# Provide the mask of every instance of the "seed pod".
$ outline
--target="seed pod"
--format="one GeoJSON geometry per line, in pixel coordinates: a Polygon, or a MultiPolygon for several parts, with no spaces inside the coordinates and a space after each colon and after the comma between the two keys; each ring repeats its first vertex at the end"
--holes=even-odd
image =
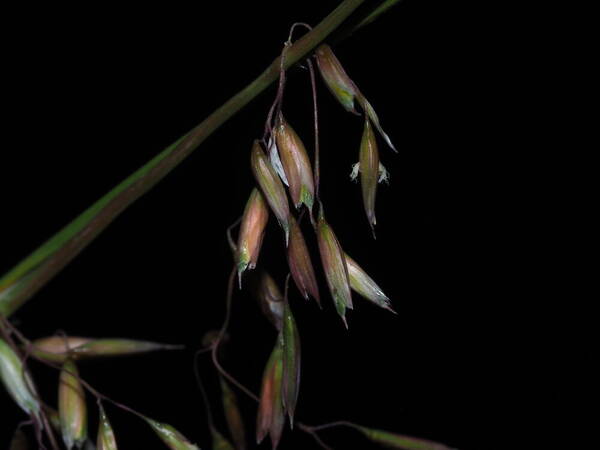
{"type": "Polygon", "coordinates": [[[282,165],[286,175],[286,179],[288,183],[292,200],[297,209],[300,207],[303,202],[309,210],[312,210],[314,195],[314,182],[311,164],[304,145],[295,131],[284,118],[280,112],[275,131],[277,147],[282,165]]]}
{"type": "Polygon", "coordinates": [[[29,443],[27,437],[19,426],[15,431],[12,438],[10,443],[9,450],[27,450],[30,448],[29,443]]]}
{"type": "Polygon", "coordinates": [[[297,287],[306,300],[311,294],[320,306],[320,299],[316,277],[308,249],[300,228],[294,217],[290,216],[290,239],[287,256],[291,274],[297,287]]]}
{"type": "Polygon", "coordinates": [[[352,304],[348,271],[343,250],[329,224],[325,221],[322,209],[321,209],[317,225],[318,240],[321,259],[330,292],[332,296],[337,311],[347,328],[348,327],[345,317],[345,312],[346,308],[352,309],[352,304]]]}
{"type": "Polygon", "coordinates": [[[279,223],[284,230],[287,244],[288,240],[289,226],[289,215],[290,215],[288,202],[284,187],[261,147],[259,142],[255,139],[251,153],[251,165],[254,176],[257,181],[266,200],[276,217],[279,223]]]}
{"type": "Polygon", "coordinates": [[[262,195],[258,189],[254,188],[247,202],[241,224],[238,241],[237,254],[237,260],[239,281],[241,287],[241,275],[247,268],[254,269],[256,265],[262,243],[269,214],[267,206],[262,195]]]}
{"type": "Polygon", "coordinates": [[[345,254],[346,263],[347,265],[351,289],[355,291],[365,298],[379,306],[396,314],[396,313],[391,307],[390,299],[385,295],[381,289],[367,274],[351,257],[345,254]]]}
{"type": "Polygon", "coordinates": [[[283,429],[285,418],[282,400],[282,378],[283,372],[282,349],[282,338],[280,334],[263,373],[262,385],[257,417],[257,443],[261,443],[268,432],[270,435],[273,449],[276,449],[280,440],[283,429]]]}
{"type": "Polygon", "coordinates": [[[158,422],[144,416],[144,419],[151,427],[161,440],[172,450],[201,450],[197,446],[193,444],[172,426],[167,424],[158,422]]]}
{"type": "Polygon", "coordinates": [[[33,383],[26,369],[25,371],[20,358],[4,340],[0,338],[0,379],[11,397],[24,412],[39,419],[41,407],[37,399],[33,383]]]}
{"type": "Polygon", "coordinates": [[[375,234],[374,228],[376,223],[375,210],[375,204],[379,170],[379,155],[376,140],[368,119],[365,119],[364,129],[360,149],[360,156],[359,160],[361,177],[361,183],[363,202],[364,207],[374,238],[375,234]]]}
{"type": "Polygon", "coordinates": [[[283,369],[282,398],[285,409],[289,415],[291,428],[293,428],[293,419],[299,392],[301,360],[301,352],[300,339],[295,320],[290,309],[289,303],[286,299],[284,302],[284,319],[282,335],[283,339],[283,369]]]}
{"type": "Polygon", "coordinates": [[[346,73],[341,64],[328,45],[323,44],[316,50],[315,54],[319,70],[324,81],[331,92],[347,111],[357,114],[354,105],[354,98],[358,95],[358,90],[350,78],[346,73]]]}
{"type": "Polygon", "coordinates": [[[117,450],[117,446],[115,436],[113,430],[109,421],[105,413],[104,409],[100,404],[99,411],[99,427],[97,439],[97,450],[117,450]]]}
{"type": "Polygon", "coordinates": [[[270,274],[265,271],[261,271],[255,280],[253,288],[253,292],[264,314],[267,318],[275,327],[278,331],[282,329],[283,311],[283,296],[280,290],[270,274]]]}
{"type": "Polygon", "coordinates": [[[236,450],[245,450],[246,446],[245,433],[245,429],[241,414],[238,406],[237,397],[223,377],[219,376],[222,394],[222,400],[226,421],[232,438],[235,445],[236,450]]]}
{"type": "Polygon", "coordinates": [[[375,429],[359,426],[354,427],[365,435],[370,440],[386,447],[407,450],[452,450],[451,448],[443,444],[419,438],[412,437],[375,429]]]}
{"type": "Polygon", "coordinates": [[[63,366],[60,376],[59,387],[59,413],[62,437],[66,447],[69,450],[75,446],[80,449],[85,442],[87,437],[87,410],[84,390],[78,378],[78,371],[73,360],[67,359],[63,366]]]}
{"type": "Polygon", "coordinates": [[[35,356],[50,361],[64,363],[69,357],[75,360],[90,359],[102,357],[127,356],[140,353],[144,353],[161,350],[168,350],[181,349],[181,346],[144,341],[116,338],[103,338],[99,339],[83,337],[72,337],[64,338],[57,336],[53,336],[33,341],[34,348],[32,352],[35,356]]]}

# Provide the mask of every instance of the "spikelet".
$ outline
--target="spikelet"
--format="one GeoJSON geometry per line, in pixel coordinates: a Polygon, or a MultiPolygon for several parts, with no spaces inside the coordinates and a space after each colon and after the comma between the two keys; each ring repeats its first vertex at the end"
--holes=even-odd
{"type": "Polygon", "coordinates": [[[349,278],[344,253],[331,227],[324,218],[323,212],[321,208],[317,225],[317,230],[320,254],[329,289],[335,304],[336,310],[342,319],[347,329],[348,327],[345,317],[346,308],[352,308],[352,303],[349,278]]]}
{"type": "Polygon", "coordinates": [[[295,131],[284,118],[280,112],[276,125],[275,132],[277,147],[281,163],[286,176],[285,179],[288,185],[293,203],[298,209],[304,203],[310,211],[312,209],[314,198],[314,181],[311,163],[303,143],[295,131]]]}
{"type": "Polygon", "coordinates": [[[304,298],[308,299],[310,293],[320,306],[320,299],[316,277],[308,249],[299,225],[294,218],[290,215],[290,238],[287,256],[289,268],[295,283],[298,289],[304,298]]]}
{"type": "Polygon", "coordinates": [[[370,440],[385,447],[406,450],[454,450],[443,444],[427,440],[376,429],[369,428],[361,426],[356,426],[354,427],[370,440]]]}
{"type": "Polygon", "coordinates": [[[100,404],[99,409],[99,426],[97,440],[97,450],[117,450],[117,446],[115,437],[114,432],[102,406],[100,404]]]}
{"type": "Polygon", "coordinates": [[[167,447],[168,447],[172,450],[201,450],[197,446],[193,444],[171,425],[159,422],[144,416],[144,419],[150,426],[167,447]]]}
{"type": "Polygon", "coordinates": [[[69,358],[75,360],[92,359],[104,357],[127,356],[155,351],[181,349],[182,346],[145,341],[117,338],[64,337],[58,336],[51,336],[33,341],[32,354],[37,357],[49,361],[63,363],[69,358]]]}
{"type": "Polygon", "coordinates": [[[331,92],[344,107],[347,111],[355,113],[354,102],[358,101],[366,115],[392,150],[397,151],[388,135],[383,131],[378,117],[373,107],[346,73],[341,64],[328,45],[323,44],[316,50],[315,55],[320,73],[326,84],[331,92]]]}
{"type": "Polygon", "coordinates": [[[269,273],[265,271],[260,271],[254,279],[253,293],[260,305],[262,312],[278,331],[282,329],[283,315],[283,296],[278,286],[269,273]]]}
{"type": "Polygon", "coordinates": [[[257,417],[257,443],[261,442],[268,433],[270,435],[273,449],[277,448],[282,434],[285,418],[282,395],[282,386],[283,366],[282,353],[283,347],[281,333],[278,338],[275,346],[267,363],[263,374],[261,391],[257,417]]]}
{"type": "Polygon", "coordinates": [[[84,444],[87,438],[87,410],[84,389],[78,377],[78,371],[73,360],[67,359],[63,365],[60,376],[58,393],[59,405],[59,416],[63,441],[68,450],[74,447],[81,448],[84,444]]]}
{"type": "Polygon", "coordinates": [[[346,73],[341,64],[328,45],[324,44],[315,50],[315,55],[320,74],[331,92],[347,111],[357,114],[354,105],[354,100],[358,93],[358,90],[353,82],[346,73]]]}
{"type": "Polygon", "coordinates": [[[352,258],[346,254],[345,255],[346,263],[347,265],[351,289],[355,291],[365,298],[369,300],[377,305],[394,313],[396,312],[391,307],[390,299],[384,294],[382,290],[352,258]]]}
{"type": "Polygon", "coordinates": [[[32,381],[28,373],[24,368],[20,358],[4,340],[0,338],[0,379],[5,387],[9,394],[21,409],[29,415],[36,417],[39,421],[41,409],[40,403],[38,402],[32,381]]]}
{"type": "Polygon", "coordinates": [[[245,450],[246,446],[245,429],[242,417],[238,404],[237,397],[224,378],[219,376],[222,395],[222,403],[227,424],[232,438],[235,445],[236,450],[245,450]]]}
{"type": "Polygon", "coordinates": [[[255,188],[252,191],[246,205],[242,220],[238,239],[237,254],[238,277],[241,287],[241,275],[247,269],[254,269],[256,266],[265,231],[269,215],[267,205],[262,195],[259,190],[255,188]]]}
{"type": "Polygon", "coordinates": [[[283,352],[283,369],[282,398],[285,409],[290,419],[290,424],[293,429],[294,414],[299,393],[301,362],[301,353],[300,338],[295,320],[287,300],[284,300],[284,312],[282,336],[283,352]]]}
{"type": "Polygon", "coordinates": [[[288,241],[289,227],[289,217],[290,215],[288,202],[284,187],[264,152],[259,142],[255,139],[251,153],[251,167],[255,178],[260,187],[262,193],[285,233],[286,245],[288,241]]]}

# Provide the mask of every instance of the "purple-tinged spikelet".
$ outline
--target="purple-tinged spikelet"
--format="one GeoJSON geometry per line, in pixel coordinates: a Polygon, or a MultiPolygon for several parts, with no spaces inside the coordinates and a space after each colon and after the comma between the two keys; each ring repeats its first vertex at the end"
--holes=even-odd
{"type": "Polygon", "coordinates": [[[314,182],[312,168],[309,158],[304,145],[295,131],[284,118],[280,112],[277,122],[275,130],[276,141],[280,159],[287,181],[293,203],[298,208],[304,203],[310,211],[312,209],[314,198],[314,182]]]}
{"type": "Polygon", "coordinates": [[[354,106],[354,99],[359,93],[357,87],[346,73],[341,64],[328,45],[322,44],[315,52],[318,67],[322,77],[331,92],[347,111],[357,114],[354,106]]]}
{"type": "Polygon", "coordinates": [[[257,417],[257,443],[261,443],[267,433],[270,434],[273,449],[276,449],[280,440],[285,420],[285,416],[283,404],[282,393],[283,360],[282,355],[283,346],[282,341],[281,332],[275,346],[268,361],[263,374],[262,384],[257,417]]]}
{"type": "Polygon", "coordinates": [[[240,227],[237,250],[237,262],[239,282],[241,286],[241,277],[243,272],[247,269],[254,269],[257,263],[260,250],[262,243],[269,214],[267,205],[260,191],[255,188],[251,193],[246,205],[240,227]]]}
{"type": "Polygon", "coordinates": [[[290,241],[288,247],[288,262],[292,276],[297,287],[305,299],[308,299],[310,293],[320,306],[320,299],[316,277],[307,246],[303,236],[299,225],[294,218],[290,215],[290,241]]]}
{"type": "Polygon", "coordinates": [[[284,230],[287,244],[289,231],[289,205],[283,184],[270,163],[259,142],[255,139],[251,153],[251,165],[254,176],[261,189],[263,195],[277,219],[279,223],[284,230]]]}
{"type": "Polygon", "coordinates": [[[352,303],[348,271],[343,250],[329,224],[325,221],[322,209],[321,209],[318,220],[317,227],[318,240],[321,259],[330,292],[333,298],[336,310],[344,322],[346,329],[348,326],[345,317],[345,312],[346,308],[352,309],[352,303]]]}

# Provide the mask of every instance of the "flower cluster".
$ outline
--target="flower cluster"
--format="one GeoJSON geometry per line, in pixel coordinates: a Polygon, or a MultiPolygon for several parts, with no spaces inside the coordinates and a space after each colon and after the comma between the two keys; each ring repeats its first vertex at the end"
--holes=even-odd
{"type": "MultiPolygon", "coordinates": [[[[375,304],[393,312],[389,299],[367,273],[345,252],[332,227],[325,218],[324,208],[319,197],[318,172],[312,169],[318,167],[318,151],[312,163],[303,141],[282,114],[281,103],[285,74],[282,70],[279,94],[268,116],[265,137],[254,141],[251,150],[251,168],[257,185],[251,192],[242,217],[235,254],[240,288],[244,271],[256,268],[270,212],[275,216],[284,233],[289,271],[300,294],[307,299],[312,296],[321,307],[317,276],[300,224],[307,212],[318,241],[319,256],[329,291],[338,314],[347,328],[346,310],[353,308],[351,291],[354,291],[375,304]]],[[[265,314],[278,331],[278,337],[264,371],[257,421],[257,441],[261,442],[268,433],[275,448],[278,443],[288,413],[292,427],[300,380],[300,341],[297,327],[286,295],[282,295],[273,278],[266,271],[261,270],[254,290],[265,314]]],[[[353,166],[352,179],[360,178],[364,209],[374,237],[376,192],[378,183],[390,178],[380,160],[374,128],[394,151],[390,138],[383,130],[374,109],[347,74],[329,46],[321,45],[313,55],[323,80],[331,92],[347,111],[358,114],[355,103],[359,104],[364,116],[364,129],[359,148],[359,162],[353,166]]]]}

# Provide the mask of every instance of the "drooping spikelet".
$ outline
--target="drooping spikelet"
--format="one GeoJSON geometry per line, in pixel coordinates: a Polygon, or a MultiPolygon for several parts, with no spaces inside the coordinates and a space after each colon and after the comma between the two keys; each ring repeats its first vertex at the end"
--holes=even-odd
{"type": "Polygon", "coordinates": [[[263,195],[277,219],[279,223],[284,230],[287,244],[289,231],[289,217],[290,215],[288,202],[284,187],[264,152],[258,140],[255,140],[251,152],[251,165],[254,176],[261,189],[263,195]]]}
{"type": "Polygon", "coordinates": [[[267,363],[263,374],[261,391],[257,417],[257,424],[256,431],[257,443],[261,442],[268,433],[270,435],[273,449],[276,449],[280,440],[285,422],[285,418],[282,395],[282,387],[283,365],[282,353],[283,347],[281,333],[278,338],[275,346],[267,363]]]}
{"type": "Polygon", "coordinates": [[[260,271],[258,275],[254,281],[253,292],[264,314],[267,318],[275,327],[278,331],[281,330],[283,321],[283,296],[278,286],[269,273],[265,271],[260,271]]]}
{"type": "Polygon", "coordinates": [[[124,356],[155,351],[181,349],[181,346],[145,341],[120,338],[63,337],[61,336],[51,336],[33,341],[32,354],[37,357],[50,361],[63,363],[69,358],[76,360],[91,359],[107,357],[124,356]]]}
{"type": "Polygon", "coordinates": [[[376,128],[390,147],[397,152],[388,135],[383,131],[378,117],[373,107],[346,73],[341,64],[328,45],[323,44],[316,50],[315,55],[321,75],[329,89],[347,111],[355,113],[354,104],[355,99],[358,101],[366,115],[376,128]]]}
{"type": "Polygon", "coordinates": [[[67,359],[63,365],[60,376],[58,394],[59,404],[59,416],[63,441],[68,450],[74,447],[81,448],[85,442],[87,437],[87,410],[84,389],[78,377],[79,376],[77,368],[72,359],[67,359]]]}
{"type": "Polygon", "coordinates": [[[308,299],[310,293],[320,306],[320,299],[316,277],[308,249],[299,225],[294,218],[290,215],[290,239],[288,249],[287,257],[290,270],[295,283],[304,298],[308,299]]]}
{"type": "Polygon", "coordinates": [[[391,308],[391,304],[389,299],[382,290],[352,258],[346,254],[345,255],[348,270],[351,289],[355,291],[365,298],[369,300],[377,305],[394,313],[396,312],[391,308]]]}
{"type": "Polygon", "coordinates": [[[168,447],[172,450],[200,450],[199,447],[193,444],[184,436],[171,425],[159,422],[146,417],[144,419],[150,426],[167,447],[168,447]]]}
{"type": "Polygon", "coordinates": [[[328,45],[324,44],[317,48],[315,54],[319,71],[328,88],[345,109],[350,112],[357,113],[354,107],[354,100],[358,93],[358,90],[353,82],[346,73],[341,64],[328,45]]]}
{"type": "Polygon", "coordinates": [[[39,421],[41,409],[40,403],[37,399],[32,381],[28,373],[24,368],[22,361],[9,345],[2,339],[0,339],[0,379],[9,394],[21,409],[29,415],[36,417],[39,421]]]}
{"type": "Polygon", "coordinates": [[[219,376],[222,395],[222,402],[225,416],[229,431],[235,445],[236,450],[245,450],[246,446],[245,428],[241,413],[239,408],[236,394],[229,386],[228,382],[224,378],[219,376]]]}
{"type": "Polygon", "coordinates": [[[295,131],[284,118],[280,112],[275,129],[275,135],[281,163],[285,173],[291,196],[294,205],[298,208],[304,203],[310,211],[312,209],[314,198],[314,181],[311,163],[303,143],[295,131]]]}
{"type": "Polygon", "coordinates": [[[282,394],[282,400],[286,411],[290,419],[290,424],[293,429],[294,414],[298,398],[300,381],[301,357],[301,353],[300,338],[295,320],[287,300],[284,300],[284,320],[282,333],[283,343],[283,371],[282,394]]]}
{"type": "Polygon", "coordinates": [[[256,265],[262,243],[269,214],[267,205],[261,192],[255,188],[252,191],[246,205],[240,227],[237,250],[237,256],[238,276],[241,284],[241,275],[247,269],[254,269],[256,265]]]}
{"type": "Polygon", "coordinates": [[[104,409],[100,404],[99,411],[99,426],[97,440],[97,450],[117,450],[117,446],[115,437],[114,432],[110,423],[105,413],[104,409]]]}
{"type": "Polygon", "coordinates": [[[346,308],[352,308],[352,303],[348,271],[343,250],[337,239],[333,230],[324,218],[323,211],[321,207],[317,225],[317,230],[320,254],[329,289],[335,304],[336,310],[344,322],[345,326],[348,327],[345,317],[346,308]]]}

